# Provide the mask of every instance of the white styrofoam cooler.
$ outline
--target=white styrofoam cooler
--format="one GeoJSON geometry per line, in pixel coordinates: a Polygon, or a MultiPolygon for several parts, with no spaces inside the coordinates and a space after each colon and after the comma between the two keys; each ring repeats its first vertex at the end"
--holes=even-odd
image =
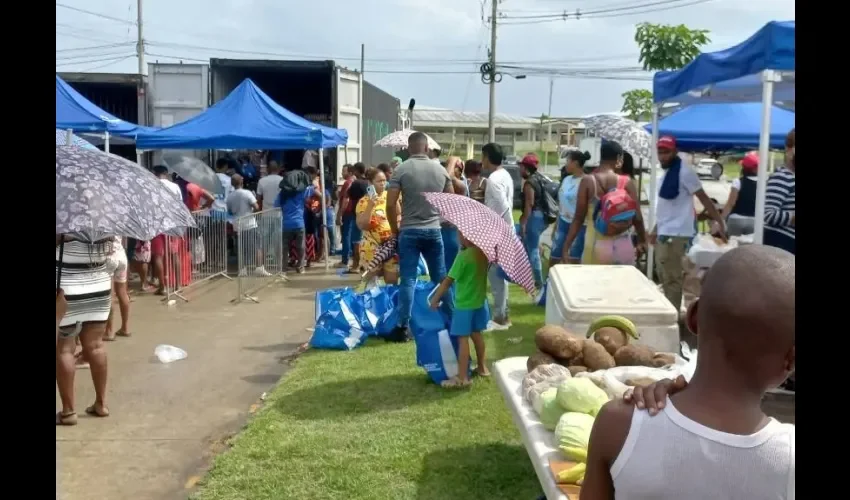
{"type": "Polygon", "coordinates": [[[679,346],[678,312],[652,282],[634,266],[616,265],[568,265],[560,264],[549,269],[549,283],[546,300],[546,324],[560,325],[583,336],[592,321],[603,315],[616,314],[630,319],[636,326],[641,338],[634,343],[651,346],[657,351],[678,353],[679,346]]]}

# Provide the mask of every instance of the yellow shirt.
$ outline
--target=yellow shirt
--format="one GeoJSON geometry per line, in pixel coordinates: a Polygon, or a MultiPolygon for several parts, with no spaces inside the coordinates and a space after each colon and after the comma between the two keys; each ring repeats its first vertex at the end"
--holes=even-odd
{"type": "MultiPolygon", "coordinates": [[[[386,211],[387,196],[387,192],[385,191],[377,196],[370,220],[369,229],[363,232],[363,239],[361,243],[361,262],[368,262],[373,258],[375,249],[382,244],[391,238],[392,234],[386,211]]],[[[355,210],[356,217],[366,210],[369,202],[369,197],[365,196],[358,201],[355,210]]]]}

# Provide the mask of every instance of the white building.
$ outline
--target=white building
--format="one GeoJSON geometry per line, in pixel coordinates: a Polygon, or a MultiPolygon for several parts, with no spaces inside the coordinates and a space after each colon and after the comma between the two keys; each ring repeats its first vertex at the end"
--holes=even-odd
{"type": "MultiPolygon", "coordinates": [[[[477,157],[483,145],[489,141],[488,112],[459,111],[422,106],[415,109],[413,113],[412,128],[427,134],[440,144],[444,155],[450,152],[463,158],[477,157]]],[[[556,151],[559,144],[572,144],[579,119],[559,118],[548,120],[523,116],[498,113],[495,116],[496,142],[502,145],[507,154],[519,155],[529,151],[556,151]]]]}

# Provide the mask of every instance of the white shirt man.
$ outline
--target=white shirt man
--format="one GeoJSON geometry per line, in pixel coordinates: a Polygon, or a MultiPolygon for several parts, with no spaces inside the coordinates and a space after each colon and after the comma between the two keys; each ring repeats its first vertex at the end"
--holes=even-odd
{"type": "Polygon", "coordinates": [[[262,205],[261,209],[266,210],[271,209],[280,192],[280,182],[284,179],[277,172],[277,170],[273,170],[270,174],[263,177],[259,180],[257,187],[257,195],[262,205]]]}
{"type": "Polygon", "coordinates": [[[487,189],[485,192],[485,205],[502,216],[507,223],[512,227],[514,226],[512,210],[513,204],[514,182],[509,172],[499,166],[490,175],[487,179],[487,189]]]}

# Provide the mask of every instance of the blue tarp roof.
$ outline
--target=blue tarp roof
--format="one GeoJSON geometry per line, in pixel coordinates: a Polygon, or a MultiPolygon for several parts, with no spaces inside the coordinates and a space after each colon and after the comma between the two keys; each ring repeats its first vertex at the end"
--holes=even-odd
{"type": "Polygon", "coordinates": [[[102,132],[107,131],[111,134],[124,137],[134,137],[141,132],[152,132],[157,129],[129,123],[108,113],[91,102],[75,90],[57,75],[56,80],[56,128],[64,130],[71,129],[76,132],[102,132]]]}
{"type": "Polygon", "coordinates": [[[140,149],[314,149],[346,145],[348,138],[347,131],[319,125],[292,113],[275,102],[250,80],[246,79],[224,99],[200,114],[176,125],[148,134],[140,135],[137,144],[140,149]]]}
{"type": "Polygon", "coordinates": [[[694,102],[748,102],[761,101],[762,91],[761,71],[768,69],[781,71],[783,81],[774,85],[774,101],[795,101],[794,79],[795,61],[795,21],[774,21],[767,24],[747,40],[731,48],[716,52],[701,54],[685,67],[677,71],[662,71],[655,74],[653,80],[653,102],[688,104],[694,102]]]}
{"type": "MultiPolygon", "coordinates": [[[[671,135],[676,138],[678,148],[683,151],[718,151],[742,148],[758,148],[760,136],[762,103],[736,103],[732,104],[700,104],[687,107],[659,121],[659,136],[671,135]]],[[[770,137],[770,146],[774,148],[783,148],[786,135],[795,125],[795,113],[775,106],[772,111],[770,137]]],[[[645,129],[651,133],[653,128],[648,124],[645,129]]]]}

